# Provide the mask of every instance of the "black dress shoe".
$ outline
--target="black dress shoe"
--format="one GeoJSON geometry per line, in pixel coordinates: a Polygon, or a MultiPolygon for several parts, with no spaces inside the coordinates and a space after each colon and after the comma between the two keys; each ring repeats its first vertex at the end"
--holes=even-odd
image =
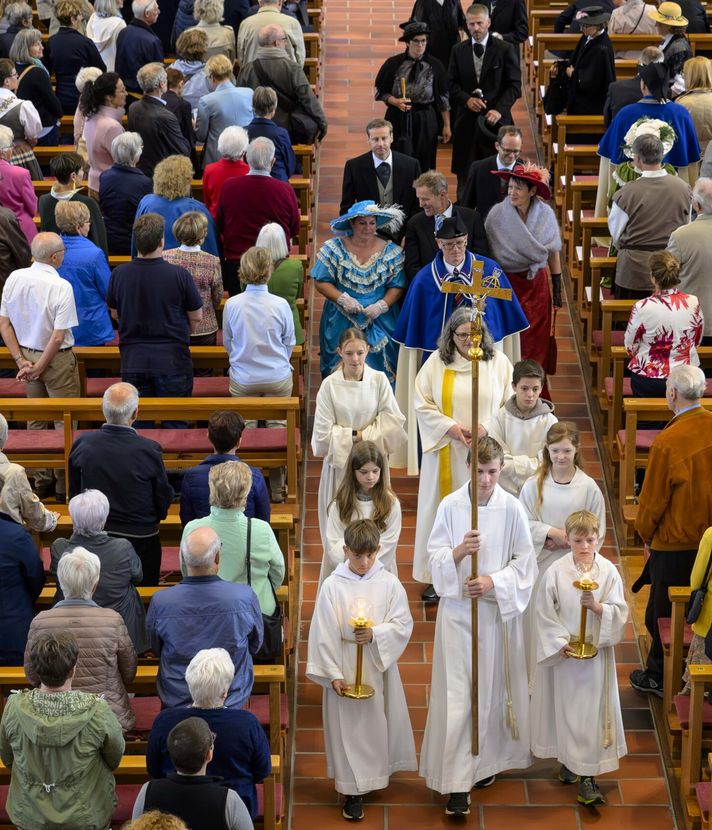
{"type": "Polygon", "coordinates": [[[422,600],[426,603],[435,603],[439,602],[439,597],[434,588],[432,584],[429,584],[425,589],[422,594],[422,600]]]}

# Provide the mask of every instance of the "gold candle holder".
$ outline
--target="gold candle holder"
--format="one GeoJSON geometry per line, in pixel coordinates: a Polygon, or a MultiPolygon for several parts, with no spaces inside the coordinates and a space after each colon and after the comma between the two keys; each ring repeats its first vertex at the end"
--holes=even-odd
{"type": "MultiPolygon", "coordinates": [[[[594,644],[586,641],[587,614],[588,608],[581,605],[580,626],[578,638],[570,641],[570,645],[574,652],[568,656],[576,659],[591,659],[597,655],[598,649],[594,644]]],[[[598,575],[598,565],[594,561],[590,563],[574,563],[580,578],[573,582],[573,586],[581,591],[592,591],[600,587],[593,577],[598,575]]]]}
{"type": "MultiPolygon", "coordinates": [[[[343,691],[343,696],[352,699],[358,700],[369,699],[375,694],[375,690],[370,685],[362,683],[363,653],[363,644],[357,643],[356,665],[355,682],[343,691]]],[[[371,627],[373,623],[364,614],[360,614],[349,620],[349,624],[356,630],[362,630],[366,628],[371,627]]]]}

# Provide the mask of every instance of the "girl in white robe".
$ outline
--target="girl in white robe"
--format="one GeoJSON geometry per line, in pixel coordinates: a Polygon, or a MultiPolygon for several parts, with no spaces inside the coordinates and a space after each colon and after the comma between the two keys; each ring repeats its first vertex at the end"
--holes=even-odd
{"type": "Polygon", "coordinates": [[[400,503],[385,479],[387,465],[384,456],[372,441],[361,441],[354,446],[347,461],[345,474],[334,499],[328,507],[326,533],[327,545],[324,550],[319,581],[319,587],[344,559],[344,532],[347,525],[358,519],[372,519],[380,531],[380,546],[378,557],[384,568],[397,577],[396,550],[401,530],[402,513],[400,503]]]}
{"type": "Polygon", "coordinates": [[[362,332],[356,329],[347,329],[342,333],[337,350],[343,361],[322,383],[317,395],[312,436],[312,450],[315,456],[324,458],[318,496],[318,512],[322,546],[327,547],[326,529],[328,508],[341,481],[347,460],[353,446],[360,440],[372,440],[386,456],[396,450],[407,438],[403,426],[405,420],[396,403],[392,389],[385,374],[372,369],[364,363],[369,349],[362,332]]]}
{"type": "MultiPolygon", "coordinates": [[[[615,770],[619,767],[618,759],[627,753],[617,682],[614,647],[622,639],[628,614],[621,577],[614,565],[596,551],[598,518],[588,511],[579,511],[570,516],[566,524],[572,549],[550,567],[542,582],[536,603],[537,657],[531,704],[532,752],[542,758],[555,757],[564,767],[559,775],[562,781],[573,783],[573,776],[567,776],[568,771],[585,779],[615,770]],[[573,659],[567,656],[570,641],[579,635],[581,608],[586,602],[589,609],[587,613],[586,639],[598,647],[598,654],[590,659],[573,659]],[[580,578],[575,566],[576,561],[595,560],[599,573],[590,574],[599,587],[586,596],[572,584],[580,578]]],[[[605,803],[594,782],[593,794],[595,801],[582,801],[581,791],[578,799],[584,803],[605,803]]]]}
{"type": "MultiPolygon", "coordinates": [[[[470,309],[460,308],[447,321],[439,343],[439,350],[429,357],[416,377],[415,388],[415,406],[422,449],[421,472],[419,482],[413,568],[413,579],[426,584],[432,583],[428,558],[428,541],[439,503],[443,498],[459,488],[469,479],[466,459],[471,439],[472,423],[472,394],[471,363],[466,356],[469,347],[470,309]]],[[[513,366],[503,352],[495,351],[487,332],[483,341],[485,356],[479,366],[479,419],[481,423],[493,416],[510,396],[513,366]]]]}
{"type": "Polygon", "coordinates": [[[528,667],[531,678],[536,662],[536,633],[534,629],[533,617],[537,594],[544,575],[551,565],[567,553],[569,549],[564,527],[567,516],[576,511],[586,510],[595,514],[599,522],[599,548],[603,545],[606,530],[605,501],[599,485],[581,469],[579,431],[573,423],[563,421],[555,424],[548,431],[541,464],[536,474],[525,482],[519,497],[528,518],[538,565],[539,575],[533,591],[531,604],[525,616],[524,624],[529,636],[528,667]]]}
{"type": "Polygon", "coordinates": [[[404,588],[376,559],[379,534],[373,522],[361,520],[351,524],[346,531],[346,558],[324,582],[318,596],[310,627],[306,673],[308,678],[323,687],[323,723],[328,776],[334,778],[336,791],[346,795],[345,815],[350,803],[367,792],[387,787],[390,775],[397,771],[417,769],[415,746],[407,705],[397,665],[411,635],[413,622],[404,588]],[[373,687],[376,693],[369,699],[355,700],[342,696],[343,688],[354,682],[356,663],[356,636],[351,621],[359,605],[363,605],[371,624],[372,640],[364,645],[362,682],[373,687]],[[363,544],[364,525],[372,539],[363,544]],[[361,543],[353,541],[357,533],[362,533],[361,543]]]}
{"type": "MultiPolygon", "coordinates": [[[[465,587],[471,572],[470,554],[455,565],[454,552],[471,529],[471,503],[468,483],[441,501],[429,543],[433,584],[440,598],[436,623],[430,703],[420,761],[420,772],[429,787],[441,793],[467,794],[475,784],[508,769],[525,769],[532,763],[529,739],[529,701],[525,654],[526,645],[520,617],[528,604],[537,569],[526,517],[518,501],[495,483],[486,505],[478,509],[479,542],[478,574],[489,576],[494,586],[478,603],[478,695],[479,755],[471,755],[471,603],[465,587]]],[[[502,448],[487,437],[479,443],[479,467],[489,461],[482,448],[485,444],[496,447],[501,471],[502,448]]],[[[485,494],[478,468],[480,497],[485,494]]]]}

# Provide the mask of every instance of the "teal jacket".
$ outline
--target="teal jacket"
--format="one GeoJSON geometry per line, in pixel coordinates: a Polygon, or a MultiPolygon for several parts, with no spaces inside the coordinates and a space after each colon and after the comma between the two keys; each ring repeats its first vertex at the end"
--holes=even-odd
{"type": "Polygon", "coordinates": [[[103,830],[108,826],[116,802],[113,772],[121,760],[125,745],[120,725],[105,700],[91,694],[75,691],[48,693],[33,689],[12,694],[6,704],[0,725],[0,756],[5,765],[13,769],[7,802],[7,811],[13,823],[23,830],[103,830]]]}

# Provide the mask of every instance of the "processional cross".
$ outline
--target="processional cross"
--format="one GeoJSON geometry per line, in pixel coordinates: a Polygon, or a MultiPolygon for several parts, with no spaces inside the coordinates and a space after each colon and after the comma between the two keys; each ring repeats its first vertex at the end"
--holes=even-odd
{"type": "MultiPolygon", "coordinates": [[[[482,278],[483,263],[474,259],[472,270],[472,285],[443,281],[441,288],[442,293],[466,294],[472,297],[470,344],[467,355],[471,363],[472,403],[472,441],[470,470],[471,476],[471,526],[473,530],[478,529],[477,466],[477,447],[476,434],[479,424],[479,363],[483,356],[481,345],[483,337],[483,329],[482,322],[487,299],[491,297],[508,301],[512,299],[512,290],[501,288],[498,276],[495,274],[482,278]]],[[[473,755],[479,755],[478,700],[478,621],[477,598],[471,600],[472,654],[471,715],[471,750],[473,755]]],[[[478,557],[476,552],[471,555],[471,577],[476,578],[478,567],[478,557]]]]}

